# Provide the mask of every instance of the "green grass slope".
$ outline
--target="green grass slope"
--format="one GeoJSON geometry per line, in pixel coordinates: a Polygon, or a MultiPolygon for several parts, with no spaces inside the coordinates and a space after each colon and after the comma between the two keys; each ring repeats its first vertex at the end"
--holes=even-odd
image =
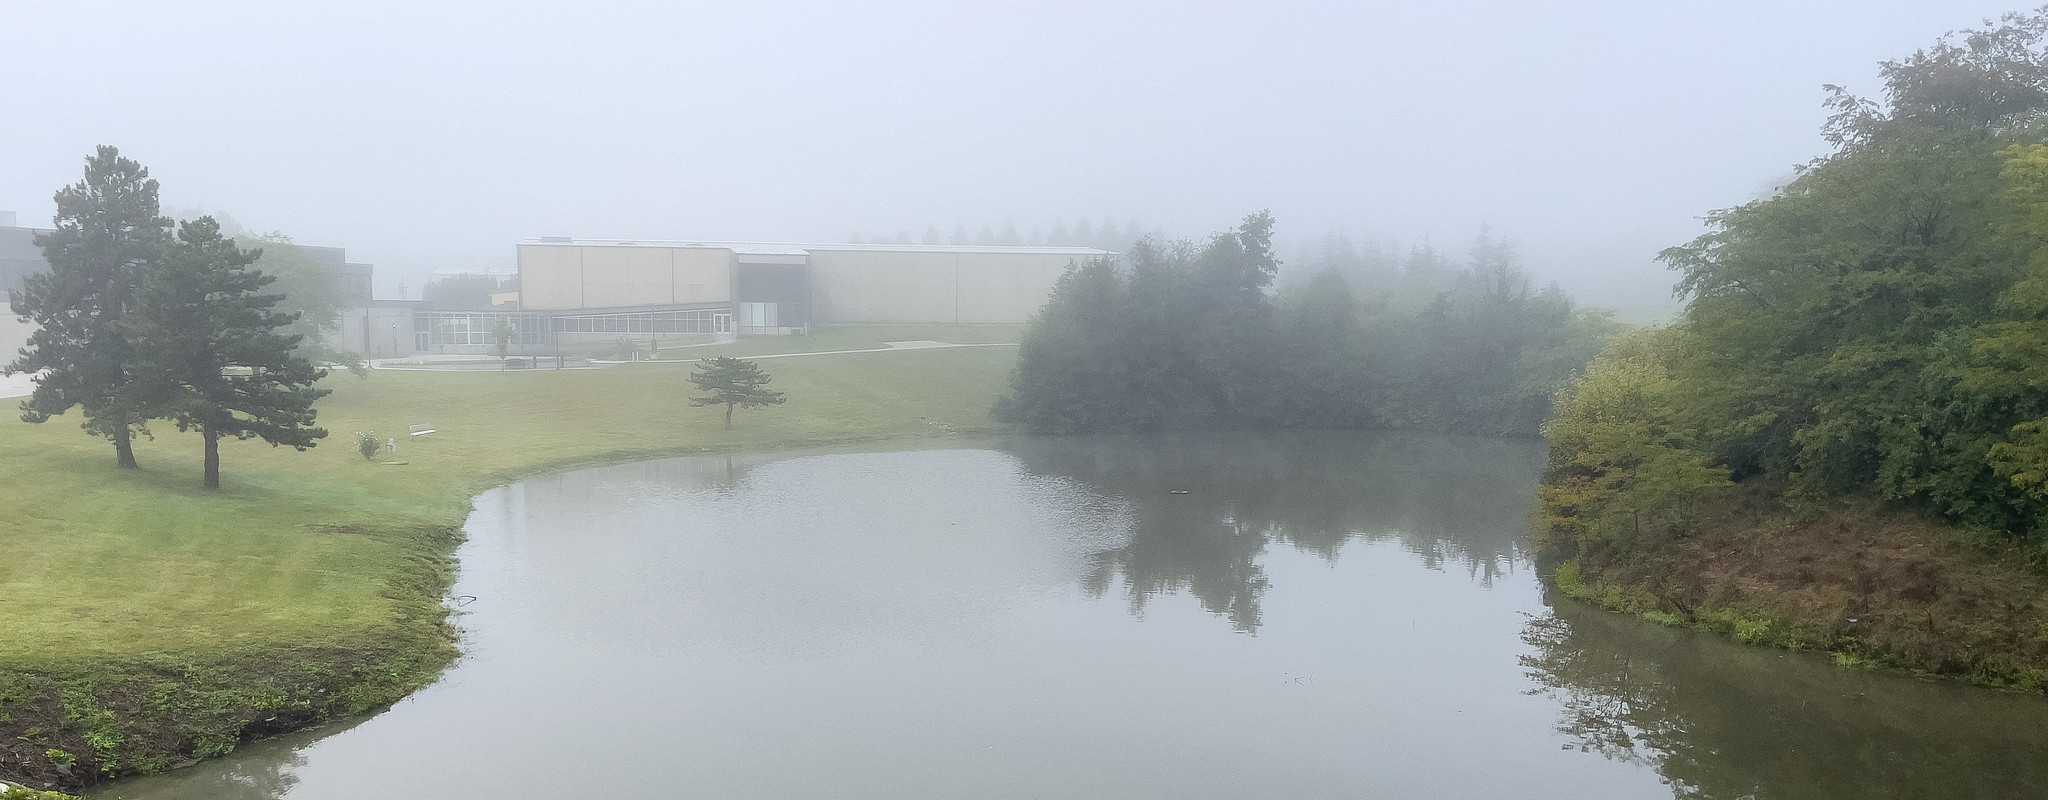
{"type": "Polygon", "coordinates": [[[0,778],[77,786],[102,776],[163,769],[183,758],[223,753],[243,736],[277,731],[390,702],[431,680],[453,655],[440,599],[452,575],[450,557],[473,493],[523,475],[564,467],[695,452],[772,449],[830,442],[945,435],[989,428],[988,412],[1016,356],[1013,348],[968,348],[775,359],[762,364],[790,399],[781,407],[737,413],[733,432],[721,429],[721,408],[690,408],[686,363],[646,363],[593,371],[432,372],[374,371],[366,378],[331,375],[318,420],[331,434],[318,448],[303,453],[252,442],[223,443],[223,491],[201,491],[199,437],[162,425],[136,448],[142,471],[116,471],[109,444],[79,432],[75,415],[36,425],[0,420],[0,673],[0,778]],[[355,430],[400,439],[398,453],[367,462],[353,446],[355,430]],[[431,423],[439,433],[409,439],[407,427],[431,423]]]}

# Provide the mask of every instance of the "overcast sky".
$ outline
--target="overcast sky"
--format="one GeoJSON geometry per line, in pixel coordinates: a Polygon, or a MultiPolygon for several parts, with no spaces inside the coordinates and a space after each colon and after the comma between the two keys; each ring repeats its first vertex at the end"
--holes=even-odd
{"type": "Polygon", "coordinates": [[[514,242],[526,236],[844,241],[849,236],[941,227],[1136,219],[1183,235],[1223,229],[1251,210],[1271,208],[1289,245],[1340,227],[1355,236],[1460,246],[1484,223],[1520,242],[1531,268],[1594,303],[1660,302],[1671,281],[1650,257],[1697,234],[1701,213],[1748,200],[1821,152],[1823,82],[1877,95],[1876,65],[2016,6],[1977,0],[1935,2],[1141,3],[432,2],[131,2],[0,0],[0,73],[9,78],[0,132],[0,208],[46,225],[54,189],[75,179],[94,144],[114,144],[152,169],[167,208],[224,210],[250,230],[279,230],[304,243],[347,246],[351,259],[378,264],[380,296],[436,268],[511,267],[514,242]]]}

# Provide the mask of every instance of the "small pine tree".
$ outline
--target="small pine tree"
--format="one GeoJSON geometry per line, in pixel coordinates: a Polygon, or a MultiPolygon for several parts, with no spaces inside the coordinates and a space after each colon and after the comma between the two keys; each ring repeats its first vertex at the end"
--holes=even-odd
{"type": "Polygon", "coordinates": [[[694,368],[689,380],[700,390],[710,394],[691,398],[691,407],[725,405],[724,426],[729,431],[732,427],[732,414],[735,407],[761,407],[783,403],[786,399],[782,393],[765,388],[772,378],[760,369],[758,363],[727,356],[723,356],[701,362],[694,368]]]}
{"type": "Polygon", "coordinates": [[[311,385],[326,374],[294,353],[300,337],[277,332],[295,322],[297,315],[274,312],[281,295],[257,293],[276,279],[250,268],[261,251],[238,249],[209,216],[182,223],[175,242],[166,249],[162,263],[138,286],[136,307],[122,322],[134,343],[143,385],[151,391],[150,404],[183,431],[197,428],[204,438],[204,487],[220,488],[218,440],[254,438],[303,450],[328,434],[314,425],[313,402],[329,393],[311,385]]]}

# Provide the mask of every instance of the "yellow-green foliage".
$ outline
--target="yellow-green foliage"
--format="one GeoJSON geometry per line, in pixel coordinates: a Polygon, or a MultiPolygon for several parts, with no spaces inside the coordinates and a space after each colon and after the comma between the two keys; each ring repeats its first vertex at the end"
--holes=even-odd
{"type": "Polygon", "coordinates": [[[75,796],[59,792],[36,790],[24,786],[12,785],[6,785],[5,789],[0,789],[0,800],[83,800],[75,796]]]}
{"type": "Polygon", "coordinates": [[[1555,416],[1542,429],[1550,444],[1550,467],[1539,490],[1543,519],[1552,534],[1589,545],[1594,539],[1615,543],[1640,534],[1647,523],[1681,531],[1689,525],[1703,493],[1728,484],[1727,471],[1712,464],[1707,455],[1688,448],[1689,440],[1677,422],[1679,385],[1672,380],[1658,354],[1674,333],[1652,330],[1617,336],[1580,376],[1558,392],[1554,400],[1555,416]]]}
{"type": "MultiPolygon", "coordinates": [[[[1997,394],[2020,393],[2048,388],[2048,146],[2033,144],[2003,150],[2005,187],[2002,198],[2014,214],[2003,233],[2015,240],[2033,244],[2025,275],[2001,297],[2001,306],[2013,319],[1988,326],[1985,334],[1974,343],[1974,350],[1983,360],[1983,366],[1967,372],[1962,383],[1973,391],[1997,394]]],[[[1987,456],[1996,472],[2033,498],[2048,498],[2048,417],[2037,417],[2016,423],[2008,440],[1991,444],[1987,456]]]]}

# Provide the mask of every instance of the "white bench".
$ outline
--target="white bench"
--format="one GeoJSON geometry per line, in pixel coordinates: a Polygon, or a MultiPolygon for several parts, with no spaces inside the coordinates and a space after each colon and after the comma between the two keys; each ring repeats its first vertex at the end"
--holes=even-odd
{"type": "Polygon", "coordinates": [[[436,433],[436,431],[431,424],[422,423],[409,426],[409,436],[414,437],[436,433]]]}

